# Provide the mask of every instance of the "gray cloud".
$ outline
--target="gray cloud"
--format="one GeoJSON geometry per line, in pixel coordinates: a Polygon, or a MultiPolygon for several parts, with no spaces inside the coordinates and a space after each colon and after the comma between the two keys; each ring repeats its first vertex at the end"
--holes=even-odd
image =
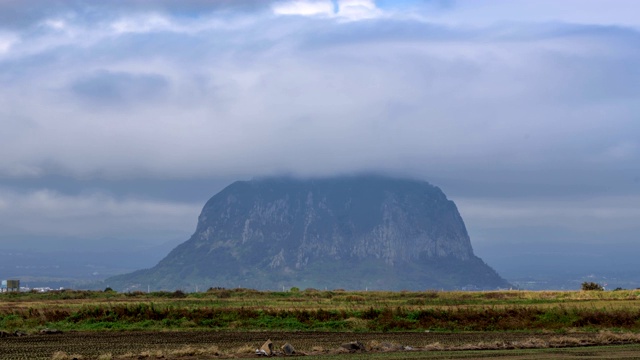
{"type": "Polygon", "coordinates": [[[538,23],[539,26],[549,22],[577,24],[610,25],[618,25],[635,27],[639,25],[638,18],[634,15],[640,8],[640,4],[633,0],[618,0],[613,7],[611,3],[606,4],[599,0],[567,0],[563,1],[547,0],[541,0],[533,2],[524,2],[504,0],[485,1],[481,6],[474,0],[452,0],[448,7],[439,7],[448,11],[432,11],[438,8],[432,5],[431,1],[427,0],[423,16],[430,21],[438,22],[456,25],[463,24],[492,24],[497,22],[520,23],[538,23]]]}
{"type": "Polygon", "coordinates": [[[272,1],[266,0],[216,0],[212,1],[200,0],[165,0],[155,1],[133,0],[110,2],[99,2],[84,0],[3,0],[0,4],[0,28],[18,29],[36,26],[49,19],[66,19],[91,25],[100,22],[127,14],[155,12],[190,18],[195,18],[206,15],[212,12],[227,11],[242,11],[251,12],[267,10],[272,1]]]}
{"type": "MultiPolygon", "coordinates": [[[[42,11],[20,17],[37,1],[11,1],[0,4],[0,23],[5,24],[0,40],[0,183],[8,187],[6,198],[19,205],[40,196],[53,206],[40,209],[23,206],[20,214],[42,217],[53,233],[60,235],[47,213],[57,207],[74,219],[74,207],[113,201],[91,194],[106,192],[120,195],[105,216],[119,222],[117,212],[139,211],[162,221],[181,208],[179,187],[195,179],[220,184],[222,180],[282,173],[317,175],[371,171],[405,174],[432,181],[460,203],[477,229],[500,218],[523,213],[517,220],[551,227],[568,220],[558,216],[553,225],[551,208],[578,210],[582,201],[594,211],[615,203],[625,196],[639,196],[640,125],[638,30],[623,23],[615,26],[536,18],[505,24],[497,14],[491,24],[467,23],[469,2],[431,6],[435,14],[394,9],[362,22],[326,17],[277,16],[269,12],[271,2],[136,2],[93,4],[82,2],[47,2],[42,11]],[[140,189],[149,184],[142,206],[129,202],[131,189],[140,189]],[[62,185],[65,181],[90,190],[89,201],[62,185]],[[533,204],[530,199],[538,197],[557,200],[533,204]],[[483,209],[494,218],[482,217],[483,209]]],[[[150,221],[121,227],[141,234],[150,221]]],[[[603,230],[620,220],[603,219],[603,230]]],[[[636,209],[619,218],[633,221],[636,209]]],[[[96,234],[106,229],[89,220],[96,234]]]]}
{"type": "Polygon", "coordinates": [[[640,217],[640,204],[637,197],[597,197],[574,199],[540,198],[523,201],[519,199],[505,199],[485,198],[457,199],[457,204],[463,208],[462,214],[468,223],[479,224],[486,228],[502,227],[506,225],[510,227],[553,227],[588,233],[598,232],[601,236],[615,230],[632,230],[636,232],[640,229],[640,225],[637,221],[640,217]]]}
{"type": "Polygon", "coordinates": [[[162,75],[154,74],[132,74],[121,72],[98,71],[79,79],[74,82],[71,87],[71,91],[78,96],[88,100],[93,104],[117,105],[130,102],[149,101],[158,101],[158,99],[165,91],[168,86],[168,81],[162,75]]]}
{"type": "Polygon", "coordinates": [[[71,196],[44,189],[25,192],[16,192],[0,188],[0,225],[3,230],[0,241],[12,237],[39,237],[46,242],[48,238],[118,238],[122,239],[131,238],[150,240],[160,242],[186,237],[195,226],[196,220],[202,205],[198,204],[156,201],[132,198],[120,199],[101,193],[89,193],[71,196]]]}
{"type": "MultiPolygon", "coordinates": [[[[634,159],[634,140],[623,137],[633,125],[634,94],[637,83],[633,69],[624,76],[625,67],[638,59],[638,54],[629,53],[624,43],[610,45],[607,41],[616,35],[573,39],[562,36],[542,39],[539,43],[497,40],[488,42],[492,29],[477,43],[449,36],[447,31],[434,42],[431,25],[412,24],[414,31],[430,35],[395,39],[383,31],[385,42],[373,42],[379,28],[352,24],[340,25],[345,39],[336,30],[327,37],[338,41],[317,43],[316,27],[296,20],[284,25],[280,24],[256,35],[252,26],[233,33],[211,29],[195,35],[121,35],[116,39],[99,40],[88,48],[50,49],[54,61],[46,64],[36,62],[21,82],[42,106],[17,108],[17,115],[36,120],[44,131],[33,136],[47,136],[41,146],[57,146],[46,124],[61,116],[68,120],[55,122],[60,132],[67,124],[82,132],[84,138],[76,138],[78,147],[87,141],[102,152],[104,139],[121,140],[124,153],[109,153],[109,158],[123,158],[117,168],[71,158],[74,152],[47,158],[26,160],[34,166],[43,161],[54,161],[73,172],[135,172],[141,170],[170,176],[177,172],[193,175],[207,175],[220,170],[250,174],[283,170],[316,173],[376,168],[399,171],[399,167],[448,166],[463,168],[477,164],[477,157],[493,161],[496,168],[570,162],[574,166],[591,166],[590,161],[623,143],[630,143],[628,156],[634,159]],[[120,124],[106,130],[95,131],[102,123],[114,124],[113,113],[97,113],[73,103],[77,97],[108,105],[114,101],[135,100],[136,107],[118,114],[120,124]],[[171,149],[172,156],[160,156],[150,161],[146,153],[164,153],[163,144],[150,139],[165,139],[184,146],[171,149]],[[55,105],[56,111],[40,115],[39,110],[55,105]],[[129,146],[140,143],[142,150],[131,153],[129,146]],[[276,33],[283,41],[269,41],[276,33]],[[172,100],[158,102],[159,94],[172,100]],[[209,169],[196,165],[209,162],[209,169]],[[73,57],[59,57],[63,51],[73,57]],[[300,154],[313,156],[312,162],[300,154]],[[572,138],[578,130],[582,136],[572,138]]],[[[267,28],[268,23],[256,22],[256,28],[267,28]]],[[[387,21],[379,20],[382,29],[387,21]]]]}

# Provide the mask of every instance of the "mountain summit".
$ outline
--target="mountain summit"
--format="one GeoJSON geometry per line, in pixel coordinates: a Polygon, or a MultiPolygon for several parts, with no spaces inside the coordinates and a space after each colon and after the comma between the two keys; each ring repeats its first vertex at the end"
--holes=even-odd
{"type": "Polygon", "coordinates": [[[109,286],[121,289],[186,289],[217,287],[239,287],[276,290],[282,287],[409,290],[440,289],[456,289],[468,286],[485,289],[508,286],[506,281],[474,254],[464,223],[454,203],[438,188],[422,181],[375,176],[354,176],[318,179],[270,178],[235,182],[211,198],[202,210],[195,233],[191,238],[174,249],[153,268],[111,278],[106,281],[109,286]]]}

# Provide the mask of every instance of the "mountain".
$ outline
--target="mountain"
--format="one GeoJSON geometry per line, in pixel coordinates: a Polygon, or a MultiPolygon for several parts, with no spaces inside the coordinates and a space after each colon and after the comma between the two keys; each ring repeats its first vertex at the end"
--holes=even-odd
{"type": "Polygon", "coordinates": [[[201,212],[195,233],[191,238],[174,249],[153,268],[107,279],[105,284],[119,290],[174,289],[192,290],[213,287],[239,287],[276,290],[284,287],[406,290],[477,288],[485,289],[510,286],[506,281],[474,254],[464,223],[454,203],[438,188],[422,181],[368,175],[317,179],[272,178],[235,182],[211,198],[201,212]]]}

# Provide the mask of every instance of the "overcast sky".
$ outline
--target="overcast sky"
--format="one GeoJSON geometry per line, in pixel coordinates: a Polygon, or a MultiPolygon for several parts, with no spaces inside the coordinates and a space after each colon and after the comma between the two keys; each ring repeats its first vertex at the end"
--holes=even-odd
{"type": "Polygon", "coordinates": [[[373,171],[419,178],[441,187],[458,205],[476,248],[498,244],[517,250],[519,244],[555,241],[636,244],[640,227],[640,2],[633,0],[291,0],[163,0],[159,1],[1,0],[0,11],[0,247],[10,247],[27,238],[50,243],[69,237],[100,245],[115,239],[156,242],[184,240],[194,231],[198,213],[208,198],[233,181],[280,174],[319,176],[373,171]]]}

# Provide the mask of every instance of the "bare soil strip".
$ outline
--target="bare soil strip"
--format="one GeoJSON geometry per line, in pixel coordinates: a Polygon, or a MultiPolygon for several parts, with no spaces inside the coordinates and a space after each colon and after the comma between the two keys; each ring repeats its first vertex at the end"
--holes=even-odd
{"type": "Polygon", "coordinates": [[[453,359],[476,360],[496,359],[507,360],[527,360],[550,359],[559,360],[572,359],[590,359],[594,360],[603,359],[640,359],[640,345],[617,345],[615,346],[607,346],[549,349],[508,350],[458,351],[448,351],[444,352],[436,351],[421,351],[419,352],[350,354],[318,356],[312,359],[317,360],[403,360],[436,360],[453,359]]]}
{"type": "MultiPolygon", "coordinates": [[[[424,358],[421,356],[442,354],[443,358],[449,358],[455,353],[465,353],[483,349],[513,349],[509,355],[524,356],[522,348],[591,346],[602,343],[604,336],[596,333],[574,333],[566,335],[531,333],[496,332],[468,333],[418,333],[414,332],[394,333],[284,332],[265,331],[261,332],[205,331],[181,332],[70,332],[58,334],[0,338],[0,359],[14,360],[23,359],[52,359],[57,352],[60,359],[64,359],[64,354],[80,355],[86,359],[97,359],[100,355],[110,354],[114,358],[156,358],[161,356],[165,359],[195,359],[241,357],[255,357],[253,351],[270,338],[278,350],[285,343],[291,343],[300,354],[321,356],[339,355],[346,351],[339,346],[348,341],[358,341],[368,346],[368,357],[378,352],[393,358],[393,353],[401,353],[401,358],[424,358]],[[210,349],[207,351],[196,351],[196,349],[210,349]],[[420,354],[429,350],[429,354],[420,354]],[[449,350],[467,350],[462,352],[449,350]]],[[[605,344],[621,344],[633,342],[614,336],[605,344]]],[[[357,354],[349,354],[351,359],[357,358],[357,354]]]]}

